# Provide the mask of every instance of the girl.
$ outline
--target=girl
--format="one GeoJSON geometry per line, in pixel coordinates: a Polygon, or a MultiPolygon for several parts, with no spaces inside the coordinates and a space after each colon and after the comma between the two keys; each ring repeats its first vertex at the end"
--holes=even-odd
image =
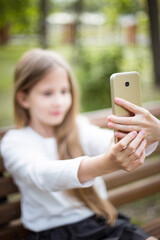
{"type": "MultiPolygon", "coordinates": [[[[6,134],[2,141],[1,148],[5,166],[12,175],[21,192],[22,196],[21,206],[22,212],[21,220],[25,228],[29,229],[30,233],[27,238],[31,240],[37,239],[44,240],[68,240],[85,239],[89,240],[112,239],[135,240],[152,239],[149,235],[130,223],[128,218],[117,214],[115,209],[107,199],[107,195],[104,182],[100,176],[121,169],[128,171],[132,171],[141,165],[145,158],[145,150],[148,154],[154,151],[157,145],[155,142],[159,140],[160,137],[150,137],[155,130],[160,132],[160,126],[154,128],[154,124],[157,120],[153,117],[147,120],[147,128],[143,130],[135,129],[129,133],[124,135],[118,143],[114,144],[111,130],[103,130],[90,124],[87,120],[77,116],[78,110],[76,86],[70,69],[66,62],[55,52],[39,49],[35,49],[28,52],[23,56],[16,67],[14,80],[14,102],[15,124],[17,129],[11,130],[6,134]]],[[[137,123],[141,120],[137,115],[140,113],[145,119],[144,109],[134,107],[135,116],[137,116],[137,123]]],[[[110,126],[117,127],[115,119],[111,115],[110,120],[110,126]]],[[[131,103],[124,102],[124,107],[128,108],[131,103]]],[[[127,126],[129,123],[122,123],[127,126]]]]}

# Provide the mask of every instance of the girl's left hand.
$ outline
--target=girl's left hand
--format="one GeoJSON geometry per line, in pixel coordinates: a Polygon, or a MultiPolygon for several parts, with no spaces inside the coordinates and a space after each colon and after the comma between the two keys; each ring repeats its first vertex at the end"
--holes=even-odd
{"type": "Polygon", "coordinates": [[[118,131],[116,133],[115,131],[115,136],[120,139],[124,137],[129,132],[133,131],[137,131],[138,132],[142,130],[145,131],[145,137],[149,145],[157,141],[160,141],[160,121],[155,117],[147,110],[142,107],[137,106],[123,99],[119,98],[115,98],[115,103],[120,106],[131,112],[133,116],[127,117],[120,117],[113,115],[109,116],[108,119],[108,127],[118,131]]]}

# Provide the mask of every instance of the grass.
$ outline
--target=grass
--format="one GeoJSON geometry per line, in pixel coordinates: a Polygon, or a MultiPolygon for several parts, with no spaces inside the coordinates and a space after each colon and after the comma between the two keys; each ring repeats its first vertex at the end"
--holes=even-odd
{"type": "Polygon", "coordinates": [[[124,206],[119,207],[118,211],[130,217],[131,218],[133,223],[138,225],[140,226],[159,217],[160,215],[160,193],[156,193],[158,194],[152,194],[154,195],[144,198],[146,199],[141,199],[136,201],[132,203],[127,204],[124,206]]]}
{"type": "Polygon", "coordinates": [[[12,81],[14,69],[18,60],[23,53],[29,49],[28,47],[22,46],[7,46],[5,47],[1,47],[0,50],[0,68],[1,76],[0,87],[0,91],[5,91],[12,88],[12,81]]]}
{"type": "Polygon", "coordinates": [[[28,47],[20,46],[21,47],[15,46],[8,46],[4,47],[0,47],[0,70],[1,74],[0,87],[0,106],[1,104],[0,113],[0,126],[4,126],[13,124],[13,110],[12,105],[13,85],[13,75],[14,69],[18,60],[23,53],[28,49],[28,47]]]}

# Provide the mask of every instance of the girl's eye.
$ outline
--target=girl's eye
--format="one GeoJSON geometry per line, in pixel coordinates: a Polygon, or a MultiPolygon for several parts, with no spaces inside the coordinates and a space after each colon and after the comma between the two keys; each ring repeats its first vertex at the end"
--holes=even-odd
{"type": "Polygon", "coordinates": [[[71,91],[68,89],[64,89],[60,92],[63,94],[69,93],[71,91]]]}
{"type": "Polygon", "coordinates": [[[53,93],[49,92],[44,92],[44,93],[45,96],[49,96],[53,93]]]}

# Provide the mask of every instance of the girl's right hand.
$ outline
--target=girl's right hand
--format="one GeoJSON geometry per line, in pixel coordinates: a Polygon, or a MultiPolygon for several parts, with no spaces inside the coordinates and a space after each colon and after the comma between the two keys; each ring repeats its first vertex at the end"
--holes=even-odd
{"type": "Polygon", "coordinates": [[[141,131],[138,133],[135,131],[129,133],[124,137],[117,143],[115,144],[113,140],[113,138],[111,142],[105,153],[97,156],[86,158],[83,159],[80,164],[78,172],[78,177],[80,182],[83,183],[92,179],[96,177],[100,176],[122,169],[129,172],[132,171],[138,167],[144,162],[145,156],[145,149],[147,142],[145,138],[145,132],[141,131]]]}
{"type": "Polygon", "coordinates": [[[115,144],[113,140],[111,142],[105,154],[107,162],[107,167],[106,171],[108,168],[108,163],[111,171],[114,171],[122,169],[127,171],[129,172],[134,170],[140,166],[144,162],[145,156],[145,149],[147,142],[145,138],[145,132],[141,131],[138,133],[135,131],[129,133],[122,139],[117,143],[115,144]]]}

